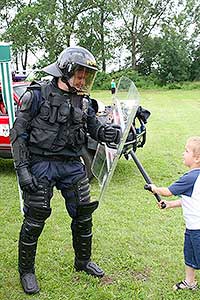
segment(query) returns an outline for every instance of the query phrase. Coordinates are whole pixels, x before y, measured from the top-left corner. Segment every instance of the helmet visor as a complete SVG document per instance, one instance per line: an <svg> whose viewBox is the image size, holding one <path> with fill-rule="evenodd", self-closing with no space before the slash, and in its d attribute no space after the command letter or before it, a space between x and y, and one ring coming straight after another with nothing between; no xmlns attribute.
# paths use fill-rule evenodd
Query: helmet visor
<svg viewBox="0 0 200 300"><path fill-rule="evenodd" d="M69 83L71 87L73 87L78 91L89 95L96 75L96 70L90 69L86 67L80 66L78 66L74 71L74 72L73 76L69 79Z"/></svg>

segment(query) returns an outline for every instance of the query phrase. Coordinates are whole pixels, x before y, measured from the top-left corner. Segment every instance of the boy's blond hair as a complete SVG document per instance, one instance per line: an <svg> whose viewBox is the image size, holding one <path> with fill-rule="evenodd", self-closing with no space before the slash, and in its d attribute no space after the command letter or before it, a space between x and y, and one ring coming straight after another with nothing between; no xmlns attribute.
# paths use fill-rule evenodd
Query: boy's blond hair
<svg viewBox="0 0 200 300"><path fill-rule="evenodd" d="M194 137L190 137L187 141L187 143L190 143L194 156L196 157L200 156L200 136L192 136Z"/></svg>

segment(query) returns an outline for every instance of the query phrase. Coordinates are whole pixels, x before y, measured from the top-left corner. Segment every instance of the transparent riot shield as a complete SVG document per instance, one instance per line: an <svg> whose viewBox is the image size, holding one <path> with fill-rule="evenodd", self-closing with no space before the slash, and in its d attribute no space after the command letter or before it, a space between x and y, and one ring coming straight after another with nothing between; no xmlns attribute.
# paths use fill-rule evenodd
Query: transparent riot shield
<svg viewBox="0 0 200 300"><path fill-rule="evenodd" d="M132 81L128 78L123 76L120 80L117 87L116 94L111 107L110 114L109 118L113 124L120 125L122 130L122 136L120 144L116 146L111 144L99 143L97 149L91 168L94 175L97 179L100 186L100 190L99 201L102 199L107 188L113 175L115 169L117 165L118 160L120 157L130 129L132 123L138 108L139 104L139 94L136 87Z"/></svg>

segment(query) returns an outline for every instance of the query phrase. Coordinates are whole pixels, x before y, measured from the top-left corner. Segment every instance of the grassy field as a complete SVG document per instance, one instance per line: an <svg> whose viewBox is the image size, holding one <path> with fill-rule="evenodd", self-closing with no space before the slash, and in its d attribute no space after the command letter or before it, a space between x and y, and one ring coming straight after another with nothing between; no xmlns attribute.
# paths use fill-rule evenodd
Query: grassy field
<svg viewBox="0 0 200 300"><path fill-rule="evenodd" d="M29 299L40 300L87 300L167 300L200 299L200 290L193 292L189 291L173 292L172 285L184 278L183 245L184 224L181 209L167 210L159 210L154 197L143 189L144 182L133 161L121 158L118 165L105 198L100 204L99 208L94 214L94 220L93 259L105 270L106 276L102 279L93 278L83 273L76 273L73 269L73 253L71 244L70 219L65 211L64 204L60 193L56 190L52 201L53 212L39 240L36 271L41 290L40 294L33 296L24 295L19 282L17 268L17 250L18 236L22 220L22 216L20 212L17 185L12 160L0 160L0 189L1 193L0 210L1 215L0 222L1 249L0 254L0 300L25 300ZM199 90L187 91L175 90L171 91L140 91L141 97L141 105L150 110L152 114L147 125L147 141L143 149L136 150L138 157L155 183L159 185L167 185L179 177L186 169L182 163L182 155L186 139L190 136L200 134L200 94ZM111 96L108 91L94 92L93 96L107 103L111 103ZM91 183L91 192L94 199L98 193L98 184L94 179ZM200 284L200 273L197 273L197 279Z"/></svg>

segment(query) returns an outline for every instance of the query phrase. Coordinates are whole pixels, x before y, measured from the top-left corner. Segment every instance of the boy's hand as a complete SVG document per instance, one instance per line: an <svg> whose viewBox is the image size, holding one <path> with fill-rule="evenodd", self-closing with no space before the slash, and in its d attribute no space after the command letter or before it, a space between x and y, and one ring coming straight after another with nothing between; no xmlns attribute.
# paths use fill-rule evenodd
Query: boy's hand
<svg viewBox="0 0 200 300"><path fill-rule="evenodd" d="M152 193L155 194L156 192L156 188L158 187L154 184L148 184L148 185L150 188Z"/></svg>
<svg viewBox="0 0 200 300"><path fill-rule="evenodd" d="M163 209L163 205L165 205L165 209L170 207L170 201L160 200L162 201L158 202L158 205L160 209Z"/></svg>
<svg viewBox="0 0 200 300"><path fill-rule="evenodd" d="M166 208L166 204L165 203L160 197L160 195L158 195L157 191L157 187L153 184L145 184L144 189L145 189L153 193L155 196L159 204L158 204L161 209L162 209Z"/></svg>

